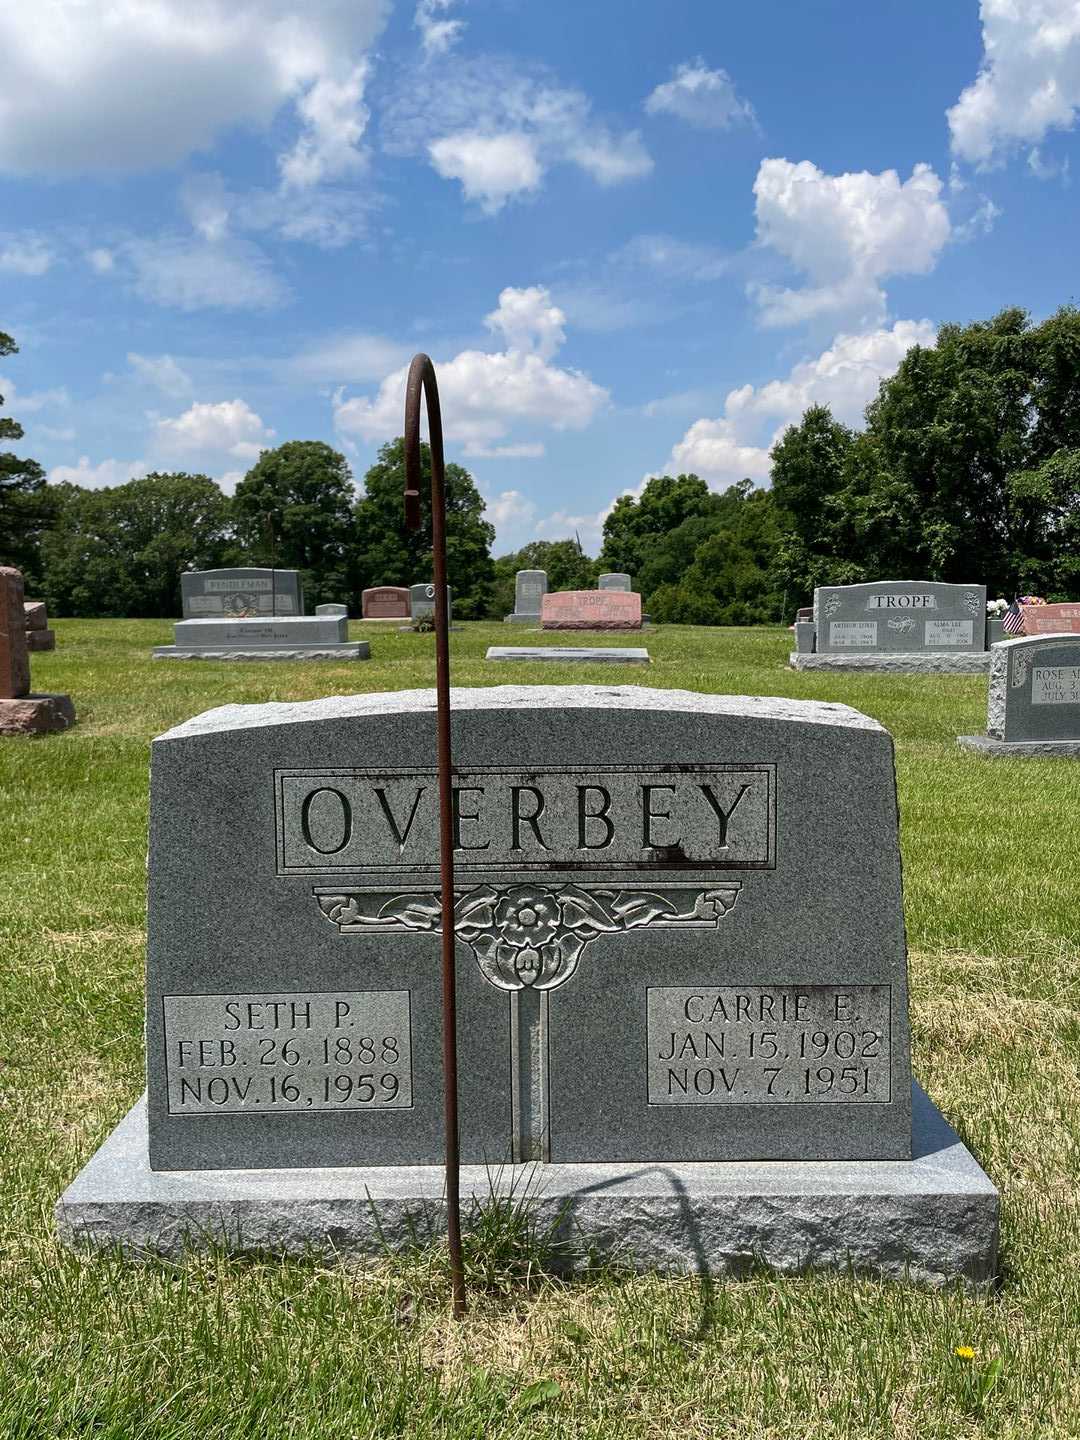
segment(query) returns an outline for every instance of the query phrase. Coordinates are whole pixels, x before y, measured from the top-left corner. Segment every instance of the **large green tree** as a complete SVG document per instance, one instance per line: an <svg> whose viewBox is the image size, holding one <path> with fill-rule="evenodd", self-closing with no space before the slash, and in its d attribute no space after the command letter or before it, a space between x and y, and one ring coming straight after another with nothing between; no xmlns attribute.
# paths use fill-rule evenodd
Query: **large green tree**
<svg viewBox="0 0 1080 1440"><path fill-rule="evenodd" d="M563 539L553 541L543 540L530 542L516 552L495 559L495 591L492 618L501 618L513 610L516 596L516 572L523 569L540 569L547 573L549 591L594 589L599 572L598 561L586 555L577 539Z"/></svg>
<svg viewBox="0 0 1080 1440"><path fill-rule="evenodd" d="M619 496L604 523L600 570L629 573L634 578L638 577L656 540L667 535L690 517L707 513L711 506L711 496L706 482L693 473L674 476L654 476L647 481L639 498L629 495Z"/></svg>
<svg viewBox="0 0 1080 1440"><path fill-rule="evenodd" d="M204 475L154 473L119 486L92 491L68 484L50 487L54 498L54 519L42 542L43 590L51 612L66 616L110 616L175 617L181 615L180 576L185 569L212 568L224 562L229 542L229 502L212 479Z"/></svg>
<svg viewBox="0 0 1080 1440"><path fill-rule="evenodd" d="M375 464L365 474L363 496L356 502L353 537L354 604L364 588L380 585L408 585L432 580L432 545L430 501L430 449L425 443L421 445L422 479L420 490L422 526L414 532L405 527L403 496L405 475L403 438L382 445ZM484 503L469 472L455 463L446 463L447 565L455 613L461 619L480 618L493 613L495 569L490 553L495 528L483 518Z"/></svg>
<svg viewBox="0 0 1080 1440"><path fill-rule="evenodd" d="M5 450L0 452L0 563L12 565L23 571L29 591L37 589L40 582L40 536L51 518L52 511L43 468L37 462ZM0 416L0 441L18 441L25 435L22 426L11 417ZM0 358L16 353L19 348L9 335L0 331Z"/></svg>
<svg viewBox="0 0 1080 1440"><path fill-rule="evenodd" d="M234 528L244 563L300 570L308 610L316 603L343 601L349 591L349 554L353 543L352 507L355 493L351 471L344 456L320 441L291 441L263 453L237 486L233 501Z"/></svg>

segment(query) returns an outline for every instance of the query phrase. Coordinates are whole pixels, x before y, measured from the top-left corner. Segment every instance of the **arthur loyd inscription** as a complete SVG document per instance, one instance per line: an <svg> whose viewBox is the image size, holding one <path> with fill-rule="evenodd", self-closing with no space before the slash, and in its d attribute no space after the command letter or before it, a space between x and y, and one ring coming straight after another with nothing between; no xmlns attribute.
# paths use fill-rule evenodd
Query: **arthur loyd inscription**
<svg viewBox="0 0 1080 1440"><path fill-rule="evenodd" d="M910 1154L910 1100L904 951L891 742L879 725L844 707L608 687L498 687L455 693L454 824L463 1156L474 1161L900 1157ZM429 691L211 711L154 742L147 1020L152 1165L156 1168L435 1163L441 1155L438 828Z"/></svg>

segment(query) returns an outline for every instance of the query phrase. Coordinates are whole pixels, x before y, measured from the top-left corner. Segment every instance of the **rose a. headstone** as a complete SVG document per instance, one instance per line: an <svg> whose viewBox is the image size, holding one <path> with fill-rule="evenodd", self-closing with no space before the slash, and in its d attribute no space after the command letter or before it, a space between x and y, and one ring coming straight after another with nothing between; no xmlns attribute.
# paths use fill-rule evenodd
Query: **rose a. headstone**
<svg viewBox="0 0 1080 1440"><path fill-rule="evenodd" d="M987 669L985 586L902 580L839 586L822 586L814 591L814 653L796 651L790 658L794 669L863 669L920 672L969 672Z"/></svg>
<svg viewBox="0 0 1080 1440"><path fill-rule="evenodd" d="M541 628L545 630L640 630L642 625L641 596L633 591L572 591L548 593L542 599Z"/></svg>
<svg viewBox="0 0 1080 1440"><path fill-rule="evenodd" d="M957 737L962 747L996 757L1080 758L1080 631L1013 638L996 644L992 648L986 735Z"/></svg>
<svg viewBox="0 0 1080 1440"><path fill-rule="evenodd" d="M66 729L76 720L71 698L65 694L32 692L24 594L24 583L22 573L13 567L0 566L0 735L38 734Z"/></svg>
<svg viewBox="0 0 1080 1440"><path fill-rule="evenodd" d="M363 620L397 620L408 619L410 615L410 593L408 587L390 586L380 586L367 589L362 593L361 612Z"/></svg>
<svg viewBox="0 0 1080 1440"><path fill-rule="evenodd" d="M265 567L236 567L206 571L186 572L181 575L182 619L211 619L266 618L303 615L303 598L299 571Z"/></svg>
<svg viewBox="0 0 1080 1440"><path fill-rule="evenodd" d="M548 579L545 571L536 569L517 571L515 578L515 596L514 611L505 617L507 623L522 623L537 624L540 618L542 600L548 589Z"/></svg>
<svg viewBox="0 0 1080 1440"><path fill-rule="evenodd" d="M146 1017L148 1102L134 1110L60 1201L58 1223L64 1237L173 1253L209 1238L237 1249L366 1251L408 1241L439 1207L443 1181L440 931L452 922L456 937L462 1185L466 1203L521 1179L514 1165L529 1164L539 1223L558 1225L580 1245L671 1270L722 1270L755 1257L781 1268L851 1265L933 1279L985 1280L994 1270L997 1193L921 1091L912 1106L904 926L892 740L877 722L841 705L607 686L461 688L452 695L455 905L452 919L441 912L434 693L410 692L214 709L157 738L152 753Z"/></svg>

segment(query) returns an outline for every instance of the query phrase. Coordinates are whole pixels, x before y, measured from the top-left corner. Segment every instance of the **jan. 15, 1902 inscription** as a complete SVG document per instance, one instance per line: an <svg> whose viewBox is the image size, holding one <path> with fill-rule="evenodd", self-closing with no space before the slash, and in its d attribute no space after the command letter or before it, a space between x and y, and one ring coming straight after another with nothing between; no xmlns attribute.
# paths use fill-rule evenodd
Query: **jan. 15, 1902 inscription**
<svg viewBox="0 0 1080 1440"><path fill-rule="evenodd" d="M736 987L650 987L647 993L648 1066L650 1105L829 1102L887 1102L891 1099L890 985L750 986Z"/></svg>
<svg viewBox="0 0 1080 1440"><path fill-rule="evenodd" d="M248 1114L367 1109L400 1109L412 1106L410 999L408 990L340 993L169 995L162 997L169 1113L177 1116L221 1113Z"/></svg>

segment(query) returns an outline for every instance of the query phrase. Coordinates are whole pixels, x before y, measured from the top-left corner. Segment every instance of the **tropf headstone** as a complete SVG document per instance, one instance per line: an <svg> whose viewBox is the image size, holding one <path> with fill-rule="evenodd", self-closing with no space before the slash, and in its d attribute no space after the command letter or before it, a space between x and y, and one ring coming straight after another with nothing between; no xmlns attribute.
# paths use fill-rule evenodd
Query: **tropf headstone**
<svg viewBox="0 0 1080 1440"><path fill-rule="evenodd" d="M640 630L642 623L641 598L639 594L625 591L568 591L545 594L542 601L541 628L548 630Z"/></svg>
<svg viewBox="0 0 1080 1440"><path fill-rule="evenodd" d="M368 588L362 594L361 614L364 620L395 620L408 619L410 615L410 596L408 587L386 586Z"/></svg>
<svg viewBox="0 0 1080 1440"><path fill-rule="evenodd" d="M927 581L882 581L855 585L819 587L815 592L815 654L794 653L791 664L800 669L864 668L905 671L973 671L987 668L985 586L951 584Z"/></svg>
<svg viewBox="0 0 1080 1440"><path fill-rule="evenodd" d="M538 569L516 571L515 582L515 596L514 611L504 618L511 623L525 623L538 624L540 617L542 600L548 589L548 581L546 572Z"/></svg>
<svg viewBox="0 0 1080 1440"><path fill-rule="evenodd" d="M75 712L69 695L55 693L32 693L29 655L27 639L23 576L16 568L0 566L0 735L36 734L66 729L75 721Z"/></svg>
<svg viewBox="0 0 1080 1440"><path fill-rule="evenodd" d="M497 687L454 691L452 707L462 1182L466 1202L521 1179L504 1161L530 1163L539 1223L557 1224L577 1245L674 1270L719 1270L755 1259L789 1269L825 1264L942 1279L986 1280L994 1269L997 1193L920 1091L913 1139L906 958L892 741L880 724L842 705L605 687ZM439 840L434 693L419 691L212 710L159 737L152 750L146 1023L149 1107L134 1110L59 1203L62 1236L173 1253L209 1238L237 1249L372 1251L406 1241L440 1201L442 1145Z"/></svg>
<svg viewBox="0 0 1080 1440"><path fill-rule="evenodd" d="M993 756L1080 758L1080 632L1019 637L1001 642L992 647L986 736L958 736L961 746Z"/></svg>
<svg viewBox="0 0 1080 1440"><path fill-rule="evenodd" d="M182 613L184 619L215 618L241 618L303 615L303 598L299 572L295 570L253 567L237 567L205 571L186 572L181 575Z"/></svg>

